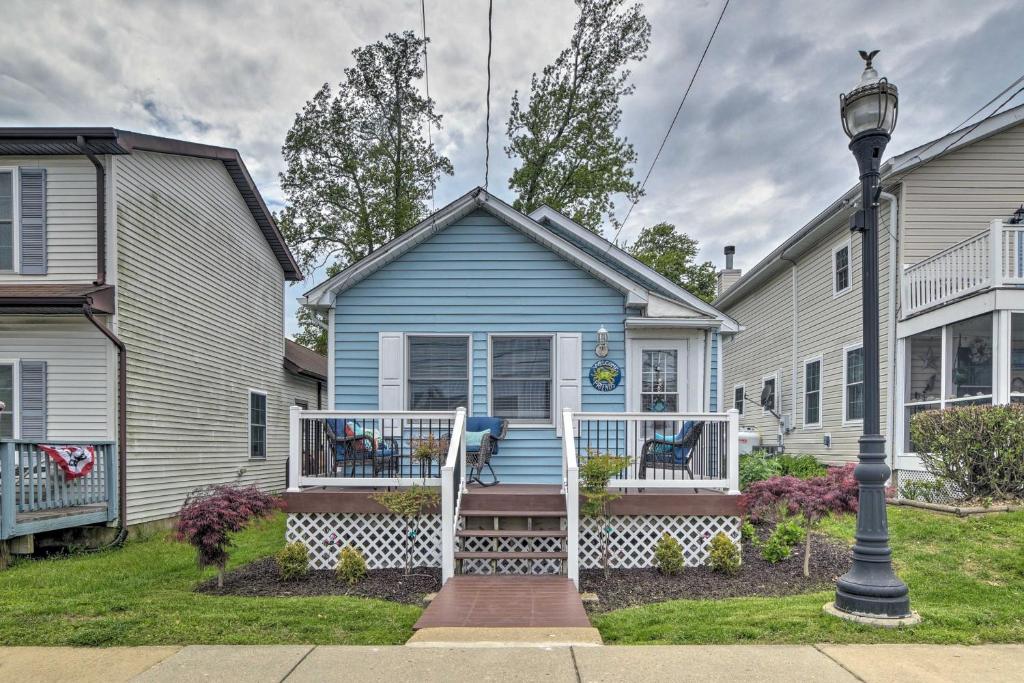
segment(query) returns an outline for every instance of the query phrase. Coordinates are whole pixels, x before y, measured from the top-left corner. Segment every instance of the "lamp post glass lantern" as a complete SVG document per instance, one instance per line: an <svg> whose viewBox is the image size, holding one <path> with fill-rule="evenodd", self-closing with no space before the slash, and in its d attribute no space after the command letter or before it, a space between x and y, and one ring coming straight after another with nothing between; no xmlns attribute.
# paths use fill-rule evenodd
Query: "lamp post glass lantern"
<svg viewBox="0 0 1024 683"><path fill-rule="evenodd" d="M851 229L862 234L862 331L864 370L864 407L863 434L859 441L859 462L854 472L859 485L859 504L851 570L838 580L834 604L829 611L843 617L891 620L912 619L907 586L893 572L889 542L885 494L885 485L891 473L886 461L885 440L880 434L879 345L878 202L880 196L879 171L883 153L896 124L898 111L897 87L879 76L871 63L877 52L860 51L865 64L860 83L848 93L840 96L840 107L844 131L851 139L849 147L858 163L861 183L861 207L851 220Z"/></svg>

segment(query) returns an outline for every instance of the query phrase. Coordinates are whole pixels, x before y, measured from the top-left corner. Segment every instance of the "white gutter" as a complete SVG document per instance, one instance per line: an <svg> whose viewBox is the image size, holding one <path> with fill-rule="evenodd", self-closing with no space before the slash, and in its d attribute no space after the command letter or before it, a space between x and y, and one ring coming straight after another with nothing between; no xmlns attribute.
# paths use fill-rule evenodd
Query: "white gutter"
<svg viewBox="0 0 1024 683"><path fill-rule="evenodd" d="M898 201L895 195L883 191L879 197L889 203L889 221L888 232L889 248L888 261L889 273L887 310L889 318L887 337L888 358L886 404L887 402L886 435L891 468L895 469L896 459L896 448L894 430L896 406L893 399L897 394L895 385L896 365L898 361L895 357L896 315L896 298L898 290L898 281L903 274L897 269L898 233Z"/></svg>

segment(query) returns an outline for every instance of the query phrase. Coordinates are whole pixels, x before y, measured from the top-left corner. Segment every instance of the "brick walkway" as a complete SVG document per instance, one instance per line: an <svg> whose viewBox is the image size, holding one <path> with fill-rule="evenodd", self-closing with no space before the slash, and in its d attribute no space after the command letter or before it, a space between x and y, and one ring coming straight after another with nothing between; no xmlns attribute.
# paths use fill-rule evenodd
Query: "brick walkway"
<svg viewBox="0 0 1024 683"><path fill-rule="evenodd" d="M577 590L568 578L557 576L479 576L459 575L449 580L421 616L414 629L455 627L562 628L591 627Z"/></svg>

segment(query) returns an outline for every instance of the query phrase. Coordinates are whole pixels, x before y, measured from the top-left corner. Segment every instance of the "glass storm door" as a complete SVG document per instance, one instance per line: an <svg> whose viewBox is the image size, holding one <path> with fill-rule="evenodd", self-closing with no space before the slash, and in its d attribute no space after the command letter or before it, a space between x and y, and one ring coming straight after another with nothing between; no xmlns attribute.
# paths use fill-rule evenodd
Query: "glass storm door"
<svg viewBox="0 0 1024 683"><path fill-rule="evenodd" d="M657 341L639 340L634 343L632 356L633 366L631 388L633 409L641 412L662 413L684 412L688 409L683 375L686 365L686 354L685 341Z"/></svg>

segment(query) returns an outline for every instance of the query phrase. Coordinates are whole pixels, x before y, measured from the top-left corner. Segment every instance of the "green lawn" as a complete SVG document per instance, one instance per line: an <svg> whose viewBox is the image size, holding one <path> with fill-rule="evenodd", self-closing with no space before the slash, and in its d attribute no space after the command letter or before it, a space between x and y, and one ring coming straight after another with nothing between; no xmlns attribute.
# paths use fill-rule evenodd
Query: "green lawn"
<svg viewBox="0 0 1024 683"><path fill-rule="evenodd" d="M9 570L0 572L0 645L129 645L290 643L329 644L403 644L412 633L411 627L422 610L414 606L347 597L313 598L242 598L201 595L192 591L198 581L214 574L197 570L192 548L169 540L169 534L163 533L151 538L127 543L122 549L93 554L17 563ZM280 515L239 535L230 565L237 565L272 553L284 543L284 515Z"/></svg>
<svg viewBox="0 0 1024 683"><path fill-rule="evenodd" d="M949 643L1024 642L1024 512L963 519L907 508L888 508L897 571L910 587L912 605L925 621L912 629L889 630L860 626L823 615L822 605L833 598L830 592L780 598L748 598L713 601L676 601L610 612L593 618L606 642L617 644L883 642ZM852 542L854 522L853 517L830 523L827 532Z"/></svg>
<svg viewBox="0 0 1024 683"><path fill-rule="evenodd" d="M22 561L0 575L0 645L116 645L226 643L396 644L405 642L420 611L418 607L354 598L229 598L195 594L192 587L213 573L197 571L192 550L163 534L130 542L120 550L46 560ZM964 643L1024 641L1024 512L964 520L907 508L889 508L899 572L911 587L912 603L926 621L912 630L893 631L861 627L824 616L820 607L832 596L828 592L782 598L709 601L677 601L601 614L593 619L607 643L702 643L911 642ZM231 564L236 565L270 554L283 544L283 515L239 535ZM828 533L852 540L852 518L829 524Z"/></svg>

